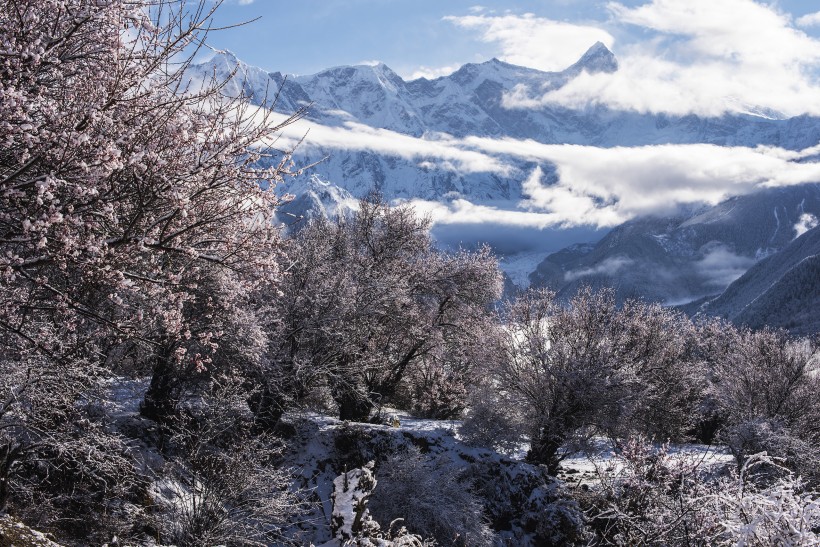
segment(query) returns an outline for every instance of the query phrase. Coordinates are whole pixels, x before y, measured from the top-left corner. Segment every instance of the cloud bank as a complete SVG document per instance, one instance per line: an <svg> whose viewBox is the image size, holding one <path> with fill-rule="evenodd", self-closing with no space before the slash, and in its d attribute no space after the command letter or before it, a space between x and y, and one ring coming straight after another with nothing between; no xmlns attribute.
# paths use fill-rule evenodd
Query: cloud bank
<svg viewBox="0 0 820 547"><path fill-rule="evenodd" d="M716 204L732 196L747 194L764 188L793 185L820 181L820 163L812 161L820 151L820 145L799 151L763 146L753 148L720 146L708 144L660 145L603 148L593 146L545 144L530 140L470 137L460 138L439 134L418 138L349 121L333 127L303 120L289 127L276 145L281 148L292 146L307 133L303 148L333 155L334 151L360 151L401 158L415 163L418 167L450 170L458 174L491 174L520 180L521 195L509 202L490 205L473 203L468 196L456 195L444 203L414 200L415 205L440 224L497 224L534 228L588 226L599 228L611 227L641 215L675 213L680 207L695 204Z"/></svg>
<svg viewBox="0 0 820 547"><path fill-rule="evenodd" d="M704 257L695 263L695 267L701 277L705 280L707 284L718 289L723 289L741 276L757 261L753 258L738 255L722 245L714 245L705 250Z"/></svg>
<svg viewBox="0 0 820 547"><path fill-rule="evenodd" d="M569 282L591 276L602 275L614 275L624 268L632 266L635 262L633 259L623 256L616 256L607 258L595 266L566 272L564 276L564 280Z"/></svg>

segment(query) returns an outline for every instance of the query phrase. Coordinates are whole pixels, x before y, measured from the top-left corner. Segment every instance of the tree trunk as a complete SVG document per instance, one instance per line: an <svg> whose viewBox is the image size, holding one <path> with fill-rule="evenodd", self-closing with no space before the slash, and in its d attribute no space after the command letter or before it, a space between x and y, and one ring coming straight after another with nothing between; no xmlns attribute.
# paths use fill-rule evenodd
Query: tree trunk
<svg viewBox="0 0 820 547"><path fill-rule="evenodd" d="M263 383L263 386L249 398L248 403L250 408L254 415L254 425L257 429L270 432L274 430L280 421L285 409L280 395L274 392L267 383Z"/></svg>
<svg viewBox="0 0 820 547"><path fill-rule="evenodd" d="M367 422L374 405L369 399L356 391L352 389L344 389L334 393L334 399L339 406L339 419L344 420L358 422Z"/></svg>
<svg viewBox="0 0 820 547"><path fill-rule="evenodd" d="M181 378L176 366L173 362L171 349L167 347L162 349L156 357L156 361L151 382L140 407L140 414L161 424L166 424L175 413L180 391Z"/></svg>
<svg viewBox="0 0 820 547"><path fill-rule="evenodd" d="M527 461L538 464L545 465L550 476L556 476L558 472L561 460L558 453L565 439L560 436L552 434L548 431L542 429L538 434L533 436L531 447L527 454Z"/></svg>
<svg viewBox="0 0 820 547"><path fill-rule="evenodd" d="M0 513L5 511L11 494L10 487L10 481L11 469L16 462L23 456L24 450L22 445L9 443L4 446L0 451Z"/></svg>

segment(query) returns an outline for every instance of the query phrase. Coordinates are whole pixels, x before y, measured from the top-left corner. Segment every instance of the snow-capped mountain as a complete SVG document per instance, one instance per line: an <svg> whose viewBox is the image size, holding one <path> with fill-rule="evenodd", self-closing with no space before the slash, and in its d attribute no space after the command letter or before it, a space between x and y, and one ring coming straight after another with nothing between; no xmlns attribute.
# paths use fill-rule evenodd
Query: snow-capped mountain
<svg viewBox="0 0 820 547"><path fill-rule="evenodd" d="M332 126L351 121L416 137L438 133L456 136L529 138L545 144L573 144L603 146L631 146L655 144L711 143L721 145L753 146L764 144L790 149L801 149L816 145L820 139L820 126L815 118L804 117L778 119L741 113L714 118L613 111L601 106L575 110L558 106L547 106L537 109L508 108L503 96L523 87L543 92L559 88L582 73L611 72L617 70L617 59L602 43L596 43L577 62L562 72L545 72L513 65L494 59L478 64L466 64L451 75L430 80L424 78L406 81L384 64L335 67L309 76L287 76L246 65L229 52L219 53L208 61L190 68L192 75L201 78L226 76L235 70L236 74L227 92L233 94L243 92L258 104L278 96L275 110L289 114L300 106L311 105L308 119Z"/></svg>
<svg viewBox="0 0 820 547"><path fill-rule="evenodd" d="M522 88L542 92L559 88L582 73L617 71L617 59L602 43L596 43L578 62L561 72L543 72L494 60L466 65L447 77L406 81L384 64L335 67L309 76L287 76L246 65L229 52L219 53L208 61L190 68L192 78L227 77L235 71L228 93L249 95L257 104L277 98L275 110L287 114L302 106L311 105L307 118L317 125L310 131L354 126L371 130L374 142L359 144L345 142L343 133L322 140L310 134L301 148L307 162L327 158L310 172L360 197L375 188L389 198L417 198L436 201L453 192L476 203L509 202L513 205L522 198L521 185L536 164L532 160L500 153L509 170L469 170L458 164L458 158L425 157L424 144L454 138L530 139L541 144L569 144L601 147L707 143L722 146L745 146L769 145L791 150L802 150L820 143L820 122L814 118L775 119L741 113L714 118L613 111L602 105L577 110L553 105L536 108L509 108L505 101ZM554 174L554 166L545 161L541 166L548 178ZM385 139L406 136L408 140L387 145Z"/></svg>
<svg viewBox="0 0 820 547"><path fill-rule="evenodd" d="M376 189L387 199L421 200L448 205L459 201L494 211L532 214L527 179L537 170L548 187L562 176L556 163L514 149L525 144L568 145L613 149L659 145L707 145L758 150L763 146L787 153L808 150L820 143L820 119L807 116L786 119L748 107L716 118L616 111L599 104L576 109L553 104L518 108L511 99L526 93L542 94L558 89L585 73L609 73L618 70L618 60L602 43L596 43L573 65L560 72L543 72L495 60L465 65L447 77L406 81L384 64L334 67L309 76L287 76L246 65L226 51L190 69L192 80L232 77L226 92L249 95L256 104L267 104L284 115L310 104L306 126L310 132L298 152L297 162L304 165L323 160L299 179L283 188L297 198L281 211L287 216L335 214L355 205L355 200ZM526 283L526 271L541 263L528 279L534 284L551 286L566 295L582 284L614 285L620 298L641 297L673 305L718 294L758 261L791 245L801 214L820 216L820 191L815 183L748 194L711 206L670 207L671 214L637 217L607 233L592 226L557 224L537 227L468 220L437 225L436 234L446 246L489 240L501 253L518 254L501 261L518 284ZM816 160L816 154L788 159L796 163Z"/></svg>

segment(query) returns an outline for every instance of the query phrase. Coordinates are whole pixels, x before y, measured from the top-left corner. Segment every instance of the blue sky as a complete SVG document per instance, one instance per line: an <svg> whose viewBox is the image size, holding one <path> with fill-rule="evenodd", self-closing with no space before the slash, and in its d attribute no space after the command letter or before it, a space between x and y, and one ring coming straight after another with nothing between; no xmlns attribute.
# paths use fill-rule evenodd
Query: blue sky
<svg viewBox="0 0 820 547"><path fill-rule="evenodd" d="M229 24L261 17L258 21L240 28L215 33L210 41L214 47L229 49L250 64L293 74L309 74L333 66L378 60L384 62L404 77L425 73L435 75L469 62L483 61L493 57L505 57L505 51L501 43L485 41L481 28L459 26L451 18L482 14L487 17L532 13L539 19L600 28L614 37L613 49L616 53L632 44L649 41L656 37L656 31L626 23L614 16L606 1L594 0L324 0L226 0L218 12L217 24ZM765 4L794 20L820 10L817 0L781 0ZM820 25L799 27L801 32L820 39ZM619 3L628 8L639 7L649 1L625 0ZM569 44L567 55L579 53L577 44ZM744 16L742 8L735 16L741 20ZM711 0L716 5L728 0ZM543 47L561 47L560 43Z"/></svg>

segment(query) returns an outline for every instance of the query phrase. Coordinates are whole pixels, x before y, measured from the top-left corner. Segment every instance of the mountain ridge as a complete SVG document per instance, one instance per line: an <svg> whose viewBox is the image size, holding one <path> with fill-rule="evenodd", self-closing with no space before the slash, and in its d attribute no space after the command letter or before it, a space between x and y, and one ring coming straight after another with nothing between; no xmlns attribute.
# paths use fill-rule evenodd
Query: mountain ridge
<svg viewBox="0 0 820 547"><path fill-rule="evenodd" d="M349 132L355 124L381 139L406 137L422 143L475 138L603 148L622 148L667 145L706 144L721 147L774 147L787 151L803 151L820 143L820 119L809 116L781 119L774 113L746 106L717 117L641 113L613 110L599 104L577 109L548 104L537 108L509 108L504 99L522 88L539 92L558 89L583 72L619 70L617 58L605 45L596 42L576 62L560 72L544 72L495 59L464 65L448 76L405 80L384 63L334 67L309 75L289 76L246 65L228 52L191 68L198 79L208 74L228 75L235 71L227 92L248 94L258 104L273 91L280 93L276 110L286 114L311 103L309 122ZM567 252L566 230L533 228L523 235L514 235L508 226L454 224L437 226L442 244L456 246L503 234L514 244L497 246L506 253L525 251L541 249L546 259L530 277L534 284L552 284L565 294L584 283L612 283L621 297L640 297L672 305L718 294L757 262L788 247L799 201L808 196L816 204L812 185L734 197L715 205L695 204L675 208L676 212L663 218L638 217L606 233L584 228L572 237L587 243ZM523 184L535 169L542 169L544 185L554 184L561 175L553 162L498 152L493 155L510 168L505 172L468 171L449 164L449 160L368 145L313 143L307 142L299 153L306 164L327 157L299 182L291 183L298 197L288 207L289 215L321 215L348 208L352 202L376 189L388 200L425 200L447 206L455 200L502 211L529 211ZM778 194L795 196L778 205ZM811 204L811 214L820 215L820 209ZM816 161L816 155L794 161ZM634 274L643 267L646 275ZM602 243L589 244L603 236Z"/></svg>

